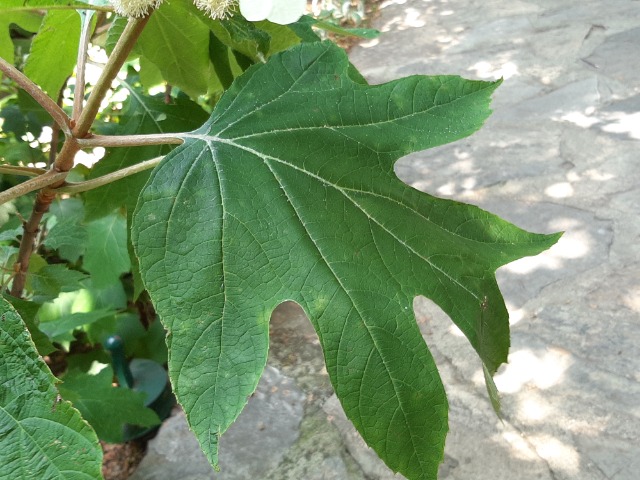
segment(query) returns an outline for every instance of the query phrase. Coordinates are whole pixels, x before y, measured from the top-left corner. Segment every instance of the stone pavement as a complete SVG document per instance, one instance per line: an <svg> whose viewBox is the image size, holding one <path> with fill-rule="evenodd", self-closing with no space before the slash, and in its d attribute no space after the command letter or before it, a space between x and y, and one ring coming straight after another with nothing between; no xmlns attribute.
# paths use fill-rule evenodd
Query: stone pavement
<svg viewBox="0 0 640 480"><path fill-rule="evenodd" d="M512 316L511 362L495 378L502 395L504 422L494 416L486 396L479 361L467 343L437 307L423 298L414 302L418 321L440 367L451 405L450 428L441 478L451 480L605 480L638 480L640 474L640 219L640 0L391 0L382 3L377 27L388 33L353 50L351 58L372 84L412 74L457 74L470 78L505 79L495 95L494 114L480 132L459 142L402 159L397 166L398 176L420 190L478 205L534 232L566 231L558 245L540 256L519 261L501 269L497 276ZM295 304L280 307L273 316L271 366L246 411L221 442L221 474L213 474L202 466L203 458L179 415L160 433L134 480L157 479L377 480L395 478L365 447L346 421L326 379L316 335ZM147 472L161 462L167 475Z"/></svg>

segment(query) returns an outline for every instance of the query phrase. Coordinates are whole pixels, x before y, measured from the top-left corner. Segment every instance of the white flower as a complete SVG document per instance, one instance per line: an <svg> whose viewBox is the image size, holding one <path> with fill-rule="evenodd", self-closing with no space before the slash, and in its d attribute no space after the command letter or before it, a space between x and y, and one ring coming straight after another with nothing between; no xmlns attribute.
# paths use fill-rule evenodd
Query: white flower
<svg viewBox="0 0 640 480"><path fill-rule="evenodd" d="M241 14L249 21L258 21L266 19L274 23L283 25L292 23L296 21L306 12L307 0L239 0Z"/></svg>
<svg viewBox="0 0 640 480"><path fill-rule="evenodd" d="M237 0L194 0L194 3L197 8L206 12L211 18L216 19L222 19L226 18L231 11L233 7Z"/></svg>
<svg viewBox="0 0 640 480"><path fill-rule="evenodd" d="M122 16L131 17L141 17L149 13L149 9L155 9L161 4L163 0L110 0L117 14Z"/></svg>

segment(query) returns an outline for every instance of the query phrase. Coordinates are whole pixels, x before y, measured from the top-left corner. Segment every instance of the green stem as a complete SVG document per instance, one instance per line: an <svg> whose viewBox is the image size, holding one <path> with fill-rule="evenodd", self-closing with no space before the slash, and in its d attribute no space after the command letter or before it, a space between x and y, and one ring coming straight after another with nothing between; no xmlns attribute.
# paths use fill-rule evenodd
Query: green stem
<svg viewBox="0 0 640 480"><path fill-rule="evenodd" d="M48 5L48 6L39 8L39 7L32 5L26 5L22 6L7 6L2 8L3 13L7 13L27 11L37 11L62 10L77 10L77 7L69 5ZM109 6L105 6L91 5L87 4L82 6L83 9L88 10L92 10L99 11L107 13L113 13L114 11L113 7Z"/></svg>
<svg viewBox="0 0 640 480"><path fill-rule="evenodd" d="M82 148L107 147L124 147L173 144L178 145L184 143L184 140L175 133L167 133L163 134L131 135L112 136L92 135L86 138L77 139L78 145Z"/></svg>
<svg viewBox="0 0 640 480"><path fill-rule="evenodd" d="M32 81L7 61L0 57L0 70L17 84L30 95L50 114L53 119L60 127L67 137L71 135L70 120L66 113L45 93Z"/></svg>
<svg viewBox="0 0 640 480"><path fill-rule="evenodd" d="M0 165L0 174L6 174L23 176L27 176L36 177L45 174L47 170L40 168L32 167L28 167L8 165Z"/></svg>
<svg viewBox="0 0 640 480"><path fill-rule="evenodd" d="M34 191L44 188L62 180L66 177L67 172L57 172L53 170L50 170L45 173L8 189L4 191L0 192L0 205L5 203L13 199Z"/></svg>
<svg viewBox="0 0 640 480"><path fill-rule="evenodd" d="M94 12L81 10L80 12L82 20L82 30L79 44L76 68L76 81L75 86L72 119L77 120L80 116L83 106L85 91L85 72L86 68L88 47L90 38L91 24L91 20Z"/></svg>
<svg viewBox="0 0 640 480"><path fill-rule="evenodd" d="M157 157L111 173L97 178L82 182L74 183L68 183L56 190L60 193L73 194L79 193L98 188L105 185L109 184L127 177L153 168L160 163L163 157Z"/></svg>
<svg viewBox="0 0 640 480"><path fill-rule="evenodd" d="M73 129L73 133L75 137L80 138L84 137L88 132L99 111L100 105L109 89L111 88L111 84L130 53L137 39L142 32L149 18L148 14L147 16L140 18L130 18L128 23L119 39L110 56L101 75L93 88L85 106Z"/></svg>

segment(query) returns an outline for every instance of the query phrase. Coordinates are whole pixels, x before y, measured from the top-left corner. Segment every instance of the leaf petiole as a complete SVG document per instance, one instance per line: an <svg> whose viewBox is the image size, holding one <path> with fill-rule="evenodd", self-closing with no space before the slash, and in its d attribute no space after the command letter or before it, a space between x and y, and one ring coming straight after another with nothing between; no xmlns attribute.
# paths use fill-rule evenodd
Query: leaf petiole
<svg viewBox="0 0 640 480"><path fill-rule="evenodd" d="M102 101L110 88L113 81L132 49L137 39L142 32L151 15L139 18L130 18L124 30L112 52L96 84L93 88L85 106L76 123L73 129L73 133L75 137L80 138L84 137L88 132L99 110Z"/></svg>
<svg viewBox="0 0 640 480"><path fill-rule="evenodd" d="M43 107L60 127L66 136L71 136L70 119L64 111L43 91L31 80L16 68L5 60L0 57L0 71L14 81Z"/></svg>
<svg viewBox="0 0 640 480"><path fill-rule="evenodd" d="M91 20L95 11L79 10L82 23L82 28L78 51L76 71L76 84L74 94L74 99L72 117L75 121L79 118L83 107L83 103L85 92L85 69L87 61L87 55L91 29Z"/></svg>
<svg viewBox="0 0 640 480"><path fill-rule="evenodd" d="M81 148L108 147L129 147L138 146L161 145L170 145L168 144L180 145L185 141L175 133L167 133L165 134L127 135L113 136L93 135L87 138L82 138L77 140L78 144Z"/></svg>
<svg viewBox="0 0 640 480"><path fill-rule="evenodd" d="M83 192L98 188L125 178L132 175L154 168L165 157L157 157L131 166L94 179L76 183L68 183L56 190L60 193L74 194Z"/></svg>

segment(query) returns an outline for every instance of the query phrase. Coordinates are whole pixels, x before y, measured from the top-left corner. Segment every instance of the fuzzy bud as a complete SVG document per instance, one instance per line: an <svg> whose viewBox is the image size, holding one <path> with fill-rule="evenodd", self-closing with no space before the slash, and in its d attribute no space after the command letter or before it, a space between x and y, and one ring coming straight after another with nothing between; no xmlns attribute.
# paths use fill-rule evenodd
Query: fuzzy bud
<svg viewBox="0 0 640 480"><path fill-rule="evenodd" d="M117 14L122 16L131 17L142 17L148 14L150 10L157 8L161 4L163 0L110 0Z"/></svg>
<svg viewBox="0 0 640 480"><path fill-rule="evenodd" d="M197 8L203 11L213 19L217 20L226 18L231 12L238 1L235 0L194 0L194 3Z"/></svg>

